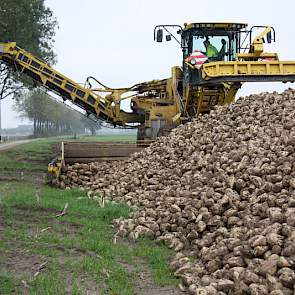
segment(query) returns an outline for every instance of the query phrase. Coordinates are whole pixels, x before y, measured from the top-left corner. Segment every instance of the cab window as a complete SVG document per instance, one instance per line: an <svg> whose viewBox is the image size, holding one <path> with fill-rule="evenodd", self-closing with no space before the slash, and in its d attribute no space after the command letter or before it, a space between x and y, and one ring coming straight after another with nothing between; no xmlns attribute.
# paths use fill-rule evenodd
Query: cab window
<svg viewBox="0 0 295 295"><path fill-rule="evenodd" d="M207 37L201 36L193 36L192 49L192 51L198 50L206 54L206 48L204 42L209 41L211 45L209 46L213 46L216 53L214 57L211 58L220 61L226 61L228 60L229 40L228 36L216 36L212 37L208 36Z"/></svg>

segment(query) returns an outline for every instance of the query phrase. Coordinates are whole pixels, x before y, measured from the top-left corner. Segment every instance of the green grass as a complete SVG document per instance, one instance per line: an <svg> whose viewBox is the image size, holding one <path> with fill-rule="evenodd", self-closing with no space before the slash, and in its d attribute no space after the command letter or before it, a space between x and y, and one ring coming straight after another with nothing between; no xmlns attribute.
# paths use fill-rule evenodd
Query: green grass
<svg viewBox="0 0 295 295"><path fill-rule="evenodd" d="M13 293L16 289L13 278L9 275L7 273L5 274L1 274L0 272L0 294L9 294Z"/></svg>
<svg viewBox="0 0 295 295"><path fill-rule="evenodd" d="M171 270L167 262L170 256L172 251L160 244L156 245L154 240L146 239L140 239L137 244L133 251L133 256L141 257L147 259L148 263L152 270L152 278L154 282L158 285L162 286L169 285L176 285L179 281L171 275Z"/></svg>
<svg viewBox="0 0 295 295"><path fill-rule="evenodd" d="M41 139L37 139L29 143L19 145L12 149L3 151L0 151L0 174L2 170L8 170L35 171L37 172L42 171L46 171L46 166L50 161L53 157L52 145L63 140L66 141L73 141L77 140L82 141L136 141L136 134L123 134L121 135L100 135L94 136L68 137L64 138L58 137L47 138Z"/></svg>
<svg viewBox="0 0 295 295"><path fill-rule="evenodd" d="M78 190L62 190L43 185L36 187L33 183L22 181L0 181L0 294L22 294L25 287L28 294L85 294L88 290L107 295L115 294L126 295L135 295L135 287L140 280L138 276L140 271L144 270L149 273L153 284L161 286L175 286L178 282L173 276L168 266L168 262L173 253L163 245L148 239L142 239L135 243L126 242L113 244L114 229L110 226L113 218L128 217L131 212L130 208L123 204L107 203L104 208L100 208L97 203L87 198L85 192ZM18 147L13 150L0 153L0 163L3 164L3 154L10 157L10 169L17 169L25 166L28 171L46 170L47 158L51 145L56 139L42 139ZM46 266L37 276L33 276L37 269L38 265L47 260ZM56 214L62 211L66 203L68 203L67 214L57 219ZM31 164L30 159L35 159Z"/></svg>
<svg viewBox="0 0 295 295"><path fill-rule="evenodd" d="M159 285L175 285L178 281L173 278L167 262L172 252L162 245L157 245L154 241L143 239L131 246L127 244L113 244L112 239L114 233L110 223L113 218L128 217L131 211L129 207L121 204L107 203L104 208L99 208L95 202L86 198L83 191L75 190L65 191L43 186L38 194L41 194L37 200L35 188L29 183L17 183L11 182L5 185L12 189L11 193L6 194L5 200L0 207L0 215L4 218L6 226L3 232L3 238L0 250L8 256L10 251L8 246L10 241L16 241L14 251L22 251L26 248L27 253L45 256L49 263L49 267L35 279L24 277L26 281L30 282L30 294L55 294L66 294L65 286L67 281L73 277L72 270L75 270L74 278L87 274L88 279L98 285L106 285L102 294L134 294L133 285L137 273L129 273L121 262L129 264L144 258L151 269L153 281ZM56 218L55 214L63 209L68 202L68 212L64 217ZM6 289L14 287L7 278ZM20 281L16 279L16 286L20 287ZM57 274L63 268L62 275ZM63 256L63 262L58 261ZM47 227L51 228L42 232ZM75 291L78 295L79 288ZM74 260L78 257L79 261Z"/></svg>
<svg viewBox="0 0 295 295"><path fill-rule="evenodd" d="M16 169L23 170L40 171L44 170L44 164L49 162L52 155L52 147L51 149L52 144L56 142L56 138L52 139L39 139L29 143L19 145L14 148L9 150L5 150L0 152L0 165L1 169L8 170Z"/></svg>

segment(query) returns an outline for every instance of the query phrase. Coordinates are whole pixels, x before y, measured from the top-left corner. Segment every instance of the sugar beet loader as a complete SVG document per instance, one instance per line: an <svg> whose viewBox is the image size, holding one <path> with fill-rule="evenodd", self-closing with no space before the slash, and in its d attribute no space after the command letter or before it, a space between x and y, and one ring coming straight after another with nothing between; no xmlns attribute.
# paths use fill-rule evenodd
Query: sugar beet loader
<svg viewBox="0 0 295 295"><path fill-rule="evenodd" d="M200 114L208 113L216 105L223 105L233 102L236 94L244 82L264 82L268 81L295 82L295 61L280 61L277 53L268 53L264 51L264 43L270 43L275 41L275 29L268 26L257 26L247 29L247 24L239 23L190 23L183 26L173 25L157 25L154 30L154 39L158 42L162 42L165 32L165 38L168 42L173 38L179 43L183 53L183 65L172 67L171 77L163 80L155 80L137 84L131 87L113 89L107 87L92 77L88 77L83 87L57 71L40 59L17 46L15 42L5 43L0 43L0 59L15 72L29 76L39 85L43 86L59 95L65 100L69 100L76 105L85 110L87 114L112 125L138 129L138 140L153 140L157 137L165 134L174 127L191 120ZM131 112L124 111L121 107L122 100L130 99ZM92 88L92 82L100 83L100 88Z"/></svg>

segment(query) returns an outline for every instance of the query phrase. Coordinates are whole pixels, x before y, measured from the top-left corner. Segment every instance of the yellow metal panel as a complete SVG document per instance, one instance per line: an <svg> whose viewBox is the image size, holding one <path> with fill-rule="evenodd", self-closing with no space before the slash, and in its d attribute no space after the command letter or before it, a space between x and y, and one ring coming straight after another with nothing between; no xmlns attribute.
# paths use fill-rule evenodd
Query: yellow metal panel
<svg viewBox="0 0 295 295"><path fill-rule="evenodd" d="M268 59L279 60L278 55L277 53L270 53L264 52L259 54L255 53L238 53L236 56L238 60L253 60L253 59L257 60L258 58L261 59Z"/></svg>
<svg viewBox="0 0 295 295"><path fill-rule="evenodd" d="M0 43L0 54L11 54L13 53L16 46L16 43L14 42L11 42L7 43Z"/></svg>
<svg viewBox="0 0 295 295"><path fill-rule="evenodd" d="M189 24L185 23L184 26L184 31L188 29L197 28L201 28L218 29L242 29L248 26L247 25L246 23L241 23L223 22L218 22L214 23L208 22L202 22L200 23L191 23Z"/></svg>
<svg viewBox="0 0 295 295"><path fill-rule="evenodd" d="M150 109L150 120L157 119L164 119L169 122L172 122L173 117L178 114L177 109L175 105L170 105L172 106L155 106Z"/></svg>
<svg viewBox="0 0 295 295"><path fill-rule="evenodd" d="M264 76L283 75L281 76L295 75L295 61L234 61L232 62L214 62L208 63L203 65L202 72L202 77L207 80L211 78L217 77L228 76L236 76L255 75Z"/></svg>

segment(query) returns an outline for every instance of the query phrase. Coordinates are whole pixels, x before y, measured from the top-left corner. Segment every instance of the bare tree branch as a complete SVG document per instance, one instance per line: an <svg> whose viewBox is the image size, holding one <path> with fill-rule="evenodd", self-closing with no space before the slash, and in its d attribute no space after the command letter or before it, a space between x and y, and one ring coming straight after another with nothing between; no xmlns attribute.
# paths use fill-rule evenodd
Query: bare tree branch
<svg viewBox="0 0 295 295"><path fill-rule="evenodd" d="M2 88L0 94L0 100L4 99L6 96L4 98L4 94L6 90L5 87L6 89L6 85L8 81L9 77L9 73L8 72L3 80L3 83Z"/></svg>
<svg viewBox="0 0 295 295"><path fill-rule="evenodd" d="M20 90L25 89L27 88L23 85L20 86L16 88L10 92L6 94L3 96L1 95L3 95L1 92L0 99L1 100L11 95L12 94L16 93Z"/></svg>

